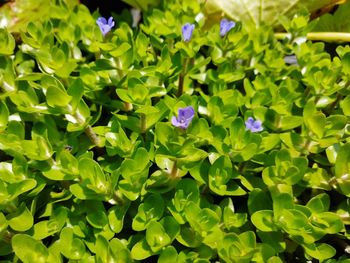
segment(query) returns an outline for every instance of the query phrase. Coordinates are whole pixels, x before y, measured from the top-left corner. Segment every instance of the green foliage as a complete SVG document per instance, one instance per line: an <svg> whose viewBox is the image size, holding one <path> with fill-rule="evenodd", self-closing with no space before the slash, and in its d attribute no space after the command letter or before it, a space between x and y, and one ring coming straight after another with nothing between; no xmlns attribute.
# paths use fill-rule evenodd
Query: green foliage
<svg viewBox="0 0 350 263"><path fill-rule="evenodd" d="M350 9L350 3L349 1L345 1L345 3L341 4L334 13L334 14L327 13L320 17L314 29L316 31L337 32L349 32L350 28L350 24L348 20L346 18L348 13Z"/></svg>
<svg viewBox="0 0 350 263"><path fill-rule="evenodd" d="M259 25L262 23L266 23L273 26L277 25L279 16L290 16L302 7L305 7L309 9L309 11L313 11L324 6L325 6L331 2L330 0L313 0L309 1L291 0L293 1L287 0L278 1L266 0L261 1L259 0L248 1L244 0L209 0L207 9L209 13L223 12L232 19L242 21L250 25Z"/></svg>
<svg viewBox="0 0 350 263"><path fill-rule="evenodd" d="M160 262L303 262L317 260L321 262L347 262L348 241L350 182L350 92L350 46L337 46L335 53L327 53L325 43L306 41L305 36L312 26L306 15L297 15L291 20L279 19L291 35L291 39L277 40L271 27L278 19L274 12L284 15L287 5L283 1L270 5L268 1L216 1L214 11L224 8L227 15L240 20L224 37L220 37L220 25L205 14L214 1L159 1L158 8L149 8L154 1L125 1L145 10L142 22L136 30L120 17L112 31L103 37L96 22L99 13L91 14L85 6L74 1L59 0L31 6L44 11L39 18L28 6L28 17L24 18L25 1L18 1L16 12L5 9L0 18L13 16L21 22L0 28L0 258L6 262ZM192 106L195 112L187 129L172 126L171 118L178 115L178 109ZM196 24L190 42L181 41L181 26L187 22ZM249 117L262 122L263 131L255 132L245 128ZM308 1L309 8L313 9L329 1ZM285 63L286 55L296 55L297 64ZM296 7L301 1L288 2ZM260 25L251 29L250 22ZM235 8L237 3L242 4L242 9Z"/></svg>

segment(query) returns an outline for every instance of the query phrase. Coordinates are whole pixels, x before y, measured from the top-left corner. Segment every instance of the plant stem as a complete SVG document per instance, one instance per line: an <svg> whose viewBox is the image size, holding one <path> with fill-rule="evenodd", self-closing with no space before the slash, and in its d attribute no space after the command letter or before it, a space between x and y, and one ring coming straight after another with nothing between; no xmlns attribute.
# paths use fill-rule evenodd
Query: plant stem
<svg viewBox="0 0 350 263"><path fill-rule="evenodd" d="M306 36L307 39L313 41L336 42L350 42L350 33L340 32L308 32ZM291 33L275 33L275 37L280 40L291 37Z"/></svg>
<svg viewBox="0 0 350 263"><path fill-rule="evenodd" d="M187 56L184 60L183 68L179 76L178 85L177 97L180 97L181 96L183 92L184 78L187 72L187 70L189 62L189 58Z"/></svg>
<svg viewBox="0 0 350 263"><path fill-rule="evenodd" d="M120 190L118 190L114 192L111 203L113 204L113 202L114 202L120 206L122 206L126 203L125 202L123 198L122 195L119 191Z"/></svg>
<svg viewBox="0 0 350 263"><path fill-rule="evenodd" d="M84 131L85 133L88 137L92 143L98 147L101 147L101 142L99 138L93 130L91 126L89 124L85 129Z"/></svg>
<svg viewBox="0 0 350 263"><path fill-rule="evenodd" d="M120 59L118 58L116 62L117 64L117 65L116 69L120 80L124 77L124 74L121 68L122 68L122 64ZM124 110L127 111L131 111L133 109L133 105L132 104L128 102L124 102Z"/></svg>
<svg viewBox="0 0 350 263"><path fill-rule="evenodd" d="M89 125L88 124L84 130L85 133L93 144L98 147L101 147L101 142L99 138L93 130L91 126ZM79 124L84 124L85 122L85 120L83 116L77 111L74 115L75 118Z"/></svg>
<svg viewBox="0 0 350 263"><path fill-rule="evenodd" d="M177 167L177 161L175 160L172 168L170 174L170 176L174 178L178 177L179 173L179 171Z"/></svg>
<svg viewBox="0 0 350 263"><path fill-rule="evenodd" d="M140 116L140 129L142 134L146 132L146 115L143 113L141 113Z"/></svg>

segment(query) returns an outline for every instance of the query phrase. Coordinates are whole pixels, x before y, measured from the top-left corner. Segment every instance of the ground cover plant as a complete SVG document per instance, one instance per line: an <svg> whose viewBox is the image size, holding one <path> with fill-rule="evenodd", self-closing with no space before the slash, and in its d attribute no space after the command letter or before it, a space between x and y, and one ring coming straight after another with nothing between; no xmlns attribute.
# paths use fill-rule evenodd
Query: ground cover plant
<svg viewBox="0 0 350 263"><path fill-rule="evenodd" d="M141 22L133 21L130 9L104 17L76 1L45 1L18 1L3 7L0 18L0 262L126 262L270 262L349 262L350 130L350 47L344 43L334 46L321 41L309 41L317 36L311 30L336 29L349 30L349 24L339 24L348 14L350 3L345 3L336 11L311 22L307 9L297 8L291 17L285 12L277 19L265 19L263 9L258 20L245 11L241 15L228 7L226 18L216 13L221 1L157 1L157 7L139 5L140 1L125 1L143 9ZM309 12L324 5L327 1L310 1ZM275 34L274 28L285 28L287 34ZM13 17L13 11L27 10ZM327 39L340 37L328 34Z"/></svg>

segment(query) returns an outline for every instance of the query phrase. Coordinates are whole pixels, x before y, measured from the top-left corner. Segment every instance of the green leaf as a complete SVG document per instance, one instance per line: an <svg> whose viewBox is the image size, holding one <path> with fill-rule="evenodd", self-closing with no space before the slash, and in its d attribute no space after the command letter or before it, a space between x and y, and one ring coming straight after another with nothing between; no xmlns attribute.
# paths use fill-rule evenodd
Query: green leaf
<svg viewBox="0 0 350 263"><path fill-rule="evenodd" d="M112 51L110 51L110 54L114 57L119 57L126 53L131 47L131 45L129 43L125 42L123 42L118 48ZM111 69L115 68L116 67L112 67Z"/></svg>
<svg viewBox="0 0 350 263"><path fill-rule="evenodd" d="M147 179L148 173L148 169L150 165L149 162L149 155L146 149L141 147L137 150L132 159L124 159L121 165L120 170L121 176L125 179L120 181L118 186L120 191L125 195L131 200L136 200L143 186Z"/></svg>
<svg viewBox="0 0 350 263"><path fill-rule="evenodd" d="M167 234L170 238L172 241L177 237L180 232L180 225L173 217L169 216L164 216L160 222L164 228Z"/></svg>
<svg viewBox="0 0 350 263"><path fill-rule="evenodd" d="M66 227L64 228L63 228L60 234L59 245L60 250L63 255L69 259L76 260L82 259L84 255L86 251L86 250L84 242L80 239L73 236L73 229L71 228Z"/></svg>
<svg viewBox="0 0 350 263"><path fill-rule="evenodd" d="M207 208L201 209L195 203L191 202L185 207L185 215L187 220L190 224L193 229L200 233L203 233L203 231L208 232L212 230L218 223L220 220L217 214L213 211Z"/></svg>
<svg viewBox="0 0 350 263"><path fill-rule="evenodd" d="M286 247L286 242L283 235L284 235L283 232L280 231L276 232L263 232L258 230L257 233L258 237L260 238L262 242L269 245L277 252L281 253L285 251Z"/></svg>
<svg viewBox="0 0 350 263"><path fill-rule="evenodd" d="M99 235L96 240L95 246L96 252L96 256L97 260L98 260L106 262L108 256L112 256L113 258L113 253L112 255L108 255L109 246L108 242L104 236Z"/></svg>
<svg viewBox="0 0 350 263"><path fill-rule="evenodd" d="M164 247L171 243L171 239L170 238L167 234L163 226L158 222L153 221L147 226L146 233L146 240L148 244L151 248L153 252L157 252Z"/></svg>
<svg viewBox="0 0 350 263"><path fill-rule="evenodd" d="M338 182L341 189L344 194L348 196L350 195L350 181L349 177L350 171L350 144L348 143L341 147L338 153L336 158L335 169L335 175L338 179Z"/></svg>
<svg viewBox="0 0 350 263"><path fill-rule="evenodd" d="M47 248L40 242L36 240L28 235L24 234L17 234L11 239L13 249L18 258L25 263L43 263L47 262L47 259L49 255Z"/></svg>
<svg viewBox="0 0 350 263"><path fill-rule="evenodd" d="M15 47L15 40L13 36L5 29L4 28L0 28L0 54L3 55L12 55Z"/></svg>
<svg viewBox="0 0 350 263"><path fill-rule="evenodd" d="M316 196L309 200L307 204L305 205L314 213L320 213L328 211L330 204L330 200L329 196L325 193L324 193Z"/></svg>
<svg viewBox="0 0 350 263"><path fill-rule="evenodd" d="M232 169L232 164L230 159L221 155L212 165L209 170L209 186L212 191L219 195L230 195L235 196L244 195L247 193L233 180L230 179L237 176L237 172Z"/></svg>
<svg viewBox="0 0 350 263"><path fill-rule="evenodd" d="M273 196L273 208L275 219L276 220L278 220L281 215L282 217L283 212L294 208L293 196L289 193L285 193L284 192L276 194L276 196Z"/></svg>
<svg viewBox="0 0 350 263"><path fill-rule="evenodd" d="M136 231L141 231L147 228L147 227L151 222L155 220L159 220L162 217L164 209L164 202L162 198L159 194L152 194L145 198L144 202L138 207L138 212L134 218L132 222L132 228Z"/></svg>
<svg viewBox="0 0 350 263"><path fill-rule="evenodd" d="M110 227L113 232L118 233L121 231L122 231L124 223L124 218L129 207L129 203L126 204L122 206L116 206L112 208L108 211L108 218Z"/></svg>
<svg viewBox="0 0 350 263"><path fill-rule="evenodd" d="M138 260L142 260L147 258L151 256L153 253L147 242L145 238L141 240L134 245L131 250L131 255L133 259Z"/></svg>
<svg viewBox="0 0 350 263"><path fill-rule="evenodd" d="M223 200L220 204L221 207L223 207L223 220L226 228L229 230L243 226L244 224L248 222L247 219L247 214L245 213L235 213L233 204L231 198L228 198Z"/></svg>
<svg viewBox="0 0 350 263"><path fill-rule="evenodd" d="M320 112L316 112L311 116L306 119L306 123L311 131L318 137L316 138L322 138L325 130L326 122L326 118L324 114Z"/></svg>
<svg viewBox="0 0 350 263"><path fill-rule="evenodd" d="M344 114L345 115L349 116L350 114L350 95L347 95L340 103L341 108ZM350 51L349 53L349 61L350 59Z"/></svg>
<svg viewBox="0 0 350 263"><path fill-rule="evenodd" d="M332 257L336 254L336 250L331 246L325 243L317 244L313 244L315 243L311 244L303 244L305 251L308 254L312 257L321 261Z"/></svg>
<svg viewBox="0 0 350 263"><path fill-rule="evenodd" d="M10 195L11 199L12 200L16 198L18 196L32 189L37 185L37 181L33 179L25 179L25 180L18 182L13 183L8 186L8 194Z"/></svg>
<svg viewBox="0 0 350 263"><path fill-rule="evenodd" d="M303 121L302 122L302 117L296 116L282 116L280 120L279 127L277 128L279 128L284 131L284 130L288 130L293 129L301 125Z"/></svg>
<svg viewBox="0 0 350 263"><path fill-rule="evenodd" d="M8 123L9 111L6 105L3 101L0 101L0 132L4 131L6 128Z"/></svg>
<svg viewBox="0 0 350 263"><path fill-rule="evenodd" d="M84 88L83 81L79 78L72 81L72 82L67 90L67 95L71 97L72 98L71 102L72 110L75 111L79 104L80 100L81 100L84 93Z"/></svg>
<svg viewBox="0 0 350 263"><path fill-rule="evenodd" d="M13 230L20 231L24 231L28 230L33 226L33 222L34 222L33 216L24 203L22 203L16 212L7 216L7 220L9 225Z"/></svg>
<svg viewBox="0 0 350 263"><path fill-rule="evenodd" d="M206 6L206 11L211 14L214 13L223 12L232 19L236 21L241 21L249 25L259 25L263 23L266 23L270 25L277 25L279 21L278 22L278 17L282 15L285 16L292 16L298 8L305 4L305 5L311 12L331 2L328 0L313 0L306 2L299 0L292 0L294 1L286 0L279 1L267 0L262 0L264 1L256 0L249 1L245 0L209 0Z"/></svg>
<svg viewBox="0 0 350 263"><path fill-rule="evenodd" d="M98 59L95 61L96 67L96 71L103 70L113 70L117 67L116 66L113 60L109 59Z"/></svg>
<svg viewBox="0 0 350 263"><path fill-rule="evenodd" d="M10 254L14 252L14 250L12 246L7 242L3 240L0 240L0 256L5 256Z"/></svg>
<svg viewBox="0 0 350 263"><path fill-rule="evenodd" d="M7 227L8 225L7 220L3 213L1 211L0 213L0 232L4 231Z"/></svg>
<svg viewBox="0 0 350 263"><path fill-rule="evenodd" d="M335 234L339 232L344 230L344 225L341 219L337 214L330 212L324 212L312 216L312 218L311 223L315 226L327 232L327 234Z"/></svg>
<svg viewBox="0 0 350 263"><path fill-rule="evenodd" d="M169 172L163 171L158 170L151 174L151 176L147 179L145 187L146 190L151 193L164 193L168 192L174 188L181 178L177 177L169 176Z"/></svg>
<svg viewBox="0 0 350 263"><path fill-rule="evenodd" d="M178 256L176 249L172 246L169 246L163 250L162 251L159 257L158 262L159 263L176 263L179 261L177 260Z"/></svg>
<svg viewBox="0 0 350 263"><path fill-rule="evenodd" d="M61 107L68 106L68 104L71 100L73 98L66 93L67 92L54 86L51 86L47 88L46 95L46 99L49 106L54 107Z"/></svg>
<svg viewBox="0 0 350 263"><path fill-rule="evenodd" d="M239 235L232 233L226 234L223 239L218 245L218 253L221 259L225 260L227 262L242 262L247 263L252 261L252 258L255 252L255 248L256 244L255 235L252 231L247 231Z"/></svg>
<svg viewBox="0 0 350 263"><path fill-rule="evenodd" d="M86 183L87 184L86 186L92 190L99 194L106 194L110 193L110 186L111 188L110 182L102 170L99 164L95 161L89 158L83 158L79 160L79 171L82 178Z"/></svg>
<svg viewBox="0 0 350 263"><path fill-rule="evenodd" d="M295 230L299 229L299 230L304 227L308 224L308 219L306 215L300 211L295 209L286 209L281 211L281 214L278 221L288 232L288 229L295 229Z"/></svg>
<svg viewBox="0 0 350 263"><path fill-rule="evenodd" d="M255 212L262 210L272 210L272 200L269 193L261 190L262 189L255 189L249 193L248 204L248 210L251 215Z"/></svg>
<svg viewBox="0 0 350 263"><path fill-rule="evenodd" d="M276 256L274 256L270 258L267 260L267 263L283 263L283 261L281 260L282 259Z"/></svg>
<svg viewBox="0 0 350 263"><path fill-rule="evenodd" d="M350 30L350 24L348 20L347 21L348 14L350 10L350 4L347 0L344 3L339 5L335 12L328 12L320 17L315 26L314 31L317 32L349 32Z"/></svg>
<svg viewBox="0 0 350 263"><path fill-rule="evenodd" d="M182 224L179 236L176 237L176 240L183 245L190 248L199 247L202 243L203 238L201 237L200 233L197 232L193 229L192 228Z"/></svg>
<svg viewBox="0 0 350 263"><path fill-rule="evenodd" d="M116 238L113 238L109 243L110 249L118 259L116 262L121 263L131 263L133 262L131 256L130 250L128 249L126 244L125 244L124 240L120 240Z"/></svg>
<svg viewBox="0 0 350 263"><path fill-rule="evenodd" d="M268 151L278 146L281 141L280 136L277 134L270 134L266 136L263 136L261 142L259 146L259 153L267 152Z"/></svg>
<svg viewBox="0 0 350 263"><path fill-rule="evenodd" d="M62 207L59 207L54 210L52 216L51 214L50 220L44 220L39 222L34 225L34 229L33 238L38 239L36 240L41 240L56 233L60 231L66 222L67 217L68 213L66 208Z"/></svg>
<svg viewBox="0 0 350 263"><path fill-rule="evenodd" d="M261 210L252 214L251 219L253 224L260 230L266 232L276 231L277 229L273 221L274 221L273 211L271 210Z"/></svg>
<svg viewBox="0 0 350 263"><path fill-rule="evenodd" d="M86 218L87 222L93 227L96 229L103 229L108 223L108 218L102 202L93 202L93 201L87 203L88 208L88 212Z"/></svg>
<svg viewBox="0 0 350 263"><path fill-rule="evenodd" d="M198 186L195 180L190 179L186 178L179 181L179 182L176 186L176 192L174 198L170 201L172 202L168 205L168 209L174 217L180 224L184 224L186 221L184 213L184 209L189 202L199 203L199 191Z"/></svg>

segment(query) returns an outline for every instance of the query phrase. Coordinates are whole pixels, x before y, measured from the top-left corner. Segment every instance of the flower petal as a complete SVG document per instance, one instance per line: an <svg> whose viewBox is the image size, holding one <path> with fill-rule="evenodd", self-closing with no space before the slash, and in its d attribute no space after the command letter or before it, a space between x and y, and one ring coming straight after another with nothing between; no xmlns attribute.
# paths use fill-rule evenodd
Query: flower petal
<svg viewBox="0 0 350 263"><path fill-rule="evenodd" d="M182 26L182 35L183 41L187 42L191 40L192 34L195 26L194 24L186 23L186 24Z"/></svg>
<svg viewBox="0 0 350 263"><path fill-rule="evenodd" d="M220 36L222 37L226 35L234 26L235 28L236 23L234 21L230 21L226 19L222 19L220 22Z"/></svg>
<svg viewBox="0 0 350 263"><path fill-rule="evenodd" d="M179 108L178 111L178 115L179 119L183 119L182 118L187 120L188 119L192 119L194 116L195 112L193 107L191 106L190 106L183 108Z"/></svg>
<svg viewBox="0 0 350 263"><path fill-rule="evenodd" d="M114 27L115 23L113 20L113 19L112 15L110 18L109 16L108 23L109 27L110 25L110 28Z"/></svg>
<svg viewBox="0 0 350 263"><path fill-rule="evenodd" d="M180 127L181 125L181 124L175 116L172 116L171 121L172 125L176 127Z"/></svg>
<svg viewBox="0 0 350 263"><path fill-rule="evenodd" d="M103 17L99 17L96 22L98 22L96 23L100 25L101 24L107 24L107 20Z"/></svg>

